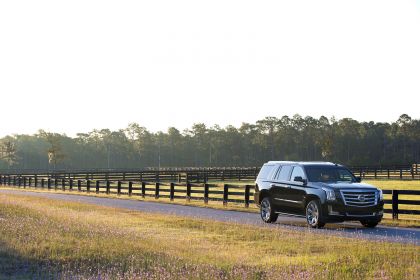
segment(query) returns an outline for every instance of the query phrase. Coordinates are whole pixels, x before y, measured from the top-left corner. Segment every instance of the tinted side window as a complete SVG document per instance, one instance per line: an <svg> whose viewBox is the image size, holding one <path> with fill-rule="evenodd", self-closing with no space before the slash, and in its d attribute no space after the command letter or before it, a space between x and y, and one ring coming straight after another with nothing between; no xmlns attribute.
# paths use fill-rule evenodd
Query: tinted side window
<svg viewBox="0 0 420 280"><path fill-rule="evenodd" d="M277 171L274 179L277 180L279 180L279 176L281 172L282 166L279 166L278 170Z"/></svg>
<svg viewBox="0 0 420 280"><path fill-rule="evenodd" d="M295 177L299 176L305 179L306 177L302 168L298 166L295 166L293 169L293 171L291 177L291 181L293 181Z"/></svg>
<svg viewBox="0 0 420 280"><path fill-rule="evenodd" d="M257 179L266 179L272 170L272 168L275 166L273 165L264 165L261 169L258 175Z"/></svg>
<svg viewBox="0 0 420 280"><path fill-rule="evenodd" d="M292 166L288 166L286 165L285 167L284 165L279 173L278 178L279 181L287 181L289 180L289 176Z"/></svg>

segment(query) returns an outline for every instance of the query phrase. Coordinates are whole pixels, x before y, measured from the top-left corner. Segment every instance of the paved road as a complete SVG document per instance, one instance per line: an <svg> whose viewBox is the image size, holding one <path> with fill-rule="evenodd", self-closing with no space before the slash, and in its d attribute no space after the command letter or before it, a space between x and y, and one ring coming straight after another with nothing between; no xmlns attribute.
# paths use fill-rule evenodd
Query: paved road
<svg viewBox="0 0 420 280"><path fill-rule="evenodd" d="M305 220L300 218L280 217L276 224L267 224L263 223L258 214L245 212L222 210L189 206L151 202L129 200L110 198L104 198L71 194L72 195L53 193L40 193L27 191L11 190L0 190L1 193L24 195L84 203L110 207L120 208L151 213L157 213L174 215L228 222L274 228L286 228L301 231L310 231L316 233L339 235L347 237L388 241L392 242L409 243L420 245L420 228L406 228L382 226L378 226L373 229L364 228L357 223L345 223L328 226L323 229L309 229L304 225Z"/></svg>

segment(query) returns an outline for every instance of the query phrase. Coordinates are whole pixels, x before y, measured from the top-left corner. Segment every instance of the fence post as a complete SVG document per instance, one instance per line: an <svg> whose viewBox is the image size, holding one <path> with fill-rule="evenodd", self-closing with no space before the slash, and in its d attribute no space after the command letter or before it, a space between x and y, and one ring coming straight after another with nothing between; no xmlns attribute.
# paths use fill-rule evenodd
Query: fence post
<svg viewBox="0 0 420 280"><path fill-rule="evenodd" d="M25 176L24 178L23 176L23 185L25 189L26 187L26 181L27 181Z"/></svg>
<svg viewBox="0 0 420 280"><path fill-rule="evenodd" d="M62 190L65 191L65 180L63 177L62 182Z"/></svg>
<svg viewBox="0 0 420 280"><path fill-rule="evenodd" d="M47 181L47 187L50 191L51 187L51 178L48 178Z"/></svg>
<svg viewBox="0 0 420 280"><path fill-rule="evenodd" d="M208 204L209 196L209 184L205 183L204 186L204 203L207 204Z"/></svg>
<svg viewBox="0 0 420 280"><path fill-rule="evenodd" d="M73 179L69 179L69 190L72 190L73 188Z"/></svg>
<svg viewBox="0 0 420 280"><path fill-rule="evenodd" d="M191 200L191 183L187 181L186 186L186 198L188 202Z"/></svg>
<svg viewBox="0 0 420 280"><path fill-rule="evenodd" d="M35 176L34 181L34 185L36 189L38 185L38 179L36 174Z"/></svg>
<svg viewBox="0 0 420 280"><path fill-rule="evenodd" d="M228 198L229 186L228 184L224 184L223 199L223 205L226 206L228 202Z"/></svg>
<svg viewBox="0 0 420 280"><path fill-rule="evenodd" d="M128 195L131 196L132 196L133 186L133 182L131 181L129 181L128 188Z"/></svg>
<svg viewBox="0 0 420 280"><path fill-rule="evenodd" d="M146 187L146 182L142 181L141 184L141 194L142 198L145 198L145 193L146 189L145 191Z"/></svg>
<svg viewBox="0 0 420 280"><path fill-rule="evenodd" d="M402 169L400 167L400 180L402 180Z"/></svg>
<svg viewBox="0 0 420 280"><path fill-rule="evenodd" d="M172 181L170 184L170 200L173 201L174 199L175 185Z"/></svg>
<svg viewBox="0 0 420 280"><path fill-rule="evenodd" d="M96 193L98 194L100 190L100 182L98 179L96 182Z"/></svg>
<svg viewBox="0 0 420 280"><path fill-rule="evenodd" d="M58 180L56 177L54 180L54 189L57 190L58 186Z"/></svg>
<svg viewBox="0 0 420 280"><path fill-rule="evenodd" d="M28 182L29 180L28 185L30 188L32 185L32 177L29 177Z"/></svg>
<svg viewBox="0 0 420 280"><path fill-rule="evenodd" d="M387 172L387 178L390 179L390 170L388 167Z"/></svg>
<svg viewBox="0 0 420 280"><path fill-rule="evenodd" d="M79 180L81 179L77 180L77 186L79 193L81 190L81 180Z"/></svg>
<svg viewBox="0 0 420 280"><path fill-rule="evenodd" d="M87 194L88 193L90 192L91 182L88 178L86 181Z"/></svg>
<svg viewBox="0 0 420 280"><path fill-rule="evenodd" d="M246 185L245 188L245 207L247 208L249 207L249 203L250 189L251 186L250 185Z"/></svg>
<svg viewBox="0 0 420 280"><path fill-rule="evenodd" d="M392 190L392 218L394 219L398 219L398 211L399 213L398 206L398 194L399 194L398 190Z"/></svg>
<svg viewBox="0 0 420 280"><path fill-rule="evenodd" d="M117 182L117 194L120 195L121 195L121 186L122 184L120 180Z"/></svg>
<svg viewBox="0 0 420 280"><path fill-rule="evenodd" d="M106 194L108 194L109 196L110 192L110 182L107 178L106 183Z"/></svg>
<svg viewBox="0 0 420 280"><path fill-rule="evenodd" d="M374 172L374 178L377 179L377 170L375 167Z"/></svg>
<svg viewBox="0 0 420 280"><path fill-rule="evenodd" d="M41 188L43 189L45 186L45 180L43 177L41 180Z"/></svg>
<svg viewBox="0 0 420 280"><path fill-rule="evenodd" d="M9 174L8 179L8 185L10 186L12 182L11 176Z"/></svg>
<svg viewBox="0 0 420 280"><path fill-rule="evenodd" d="M159 194L160 184L161 183L157 182L155 184L155 199L158 199L159 198Z"/></svg>

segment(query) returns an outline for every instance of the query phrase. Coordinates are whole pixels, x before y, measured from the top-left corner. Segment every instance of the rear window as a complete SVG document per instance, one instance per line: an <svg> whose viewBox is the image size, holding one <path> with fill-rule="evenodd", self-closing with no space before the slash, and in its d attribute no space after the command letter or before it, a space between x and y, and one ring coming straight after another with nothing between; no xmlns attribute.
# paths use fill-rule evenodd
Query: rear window
<svg viewBox="0 0 420 280"><path fill-rule="evenodd" d="M258 175L257 179L266 179L272 170L274 166L275 165L264 165L261 169Z"/></svg>

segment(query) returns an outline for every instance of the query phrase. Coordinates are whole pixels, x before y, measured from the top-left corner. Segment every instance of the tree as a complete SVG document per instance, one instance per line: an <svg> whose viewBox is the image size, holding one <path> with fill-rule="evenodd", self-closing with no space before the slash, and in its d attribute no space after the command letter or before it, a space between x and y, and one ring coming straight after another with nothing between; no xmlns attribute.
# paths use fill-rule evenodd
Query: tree
<svg viewBox="0 0 420 280"><path fill-rule="evenodd" d="M1 142L0 155L0 159L5 160L9 169L12 165L16 163L17 158L16 153L16 147L15 143L12 139L11 137L7 137Z"/></svg>
<svg viewBox="0 0 420 280"><path fill-rule="evenodd" d="M66 157L62 149L61 142L61 135L56 133L52 133L41 130L40 130L38 134L42 138L50 145L47 151L49 165L53 165L53 169L56 169L57 164L63 161Z"/></svg>

